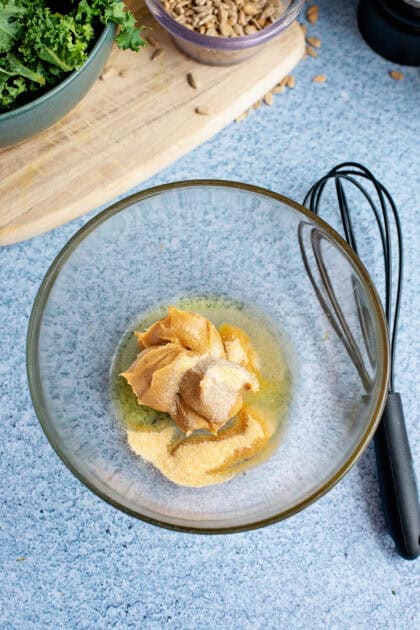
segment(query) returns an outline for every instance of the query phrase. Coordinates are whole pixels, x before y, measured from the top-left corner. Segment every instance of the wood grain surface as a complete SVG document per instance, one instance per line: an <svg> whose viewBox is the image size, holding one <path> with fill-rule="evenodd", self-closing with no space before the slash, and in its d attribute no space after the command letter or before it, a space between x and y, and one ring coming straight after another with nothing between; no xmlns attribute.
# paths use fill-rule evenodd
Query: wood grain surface
<svg viewBox="0 0 420 630"><path fill-rule="evenodd" d="M239 115L271 88L297 64L304 54L304 38L300 28L295 22L282 37L267 45L258 55L236 66L215 67L199 64L180 53L166 33L151 18L144 6L135 11L140 21L153 26L153 36L165 52L151 62L152 49L151 45L139 53L113 51L102 77L78 106L56 125L22 144L0 151L0 246L29 238L69 221L109 201L143 181L213 135ZM188 72L193 72L200 82L200 88L194 91L185 79ZM195 113L195 107L208 107L209 115L203 116Z"/></svg>

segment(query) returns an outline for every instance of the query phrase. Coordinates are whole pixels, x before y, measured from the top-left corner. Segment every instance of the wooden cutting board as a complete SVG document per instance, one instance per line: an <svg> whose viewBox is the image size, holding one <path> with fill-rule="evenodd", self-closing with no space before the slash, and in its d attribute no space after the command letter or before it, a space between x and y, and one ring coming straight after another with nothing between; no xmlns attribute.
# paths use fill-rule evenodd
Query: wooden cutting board
<svg viewBox="0 0 420 630"><path fill-rule="evenodd" d="M260 98L289 72L304 55L304 37L298 24L294 23L282 37L266 46L257 56L236 66L215 67L199 64L180 53L163 29L152 20L144 6L134 10L141 23L153 25L153 36L165 53L151 62L152 46L136 53L113 50L103 76L78 106L56 125L24 143L0 151L0 245L11 244L34 236L71 220L115 198L168 165L216 133ZM194 91L185 80L188 72L193 72L199 80L200 88ZM197 106L208 107L210 114L202 117L194 112ZM131 1L127 4L136 7L139 2Z"/></svg>

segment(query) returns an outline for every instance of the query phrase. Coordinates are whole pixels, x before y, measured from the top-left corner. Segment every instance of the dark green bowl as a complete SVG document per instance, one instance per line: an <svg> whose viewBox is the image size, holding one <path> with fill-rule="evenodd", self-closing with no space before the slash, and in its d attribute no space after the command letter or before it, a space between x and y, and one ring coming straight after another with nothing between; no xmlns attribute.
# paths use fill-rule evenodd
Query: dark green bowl
<svg viewBox="0 0 420 630"><path fill-rule="evenodd" d="M70 111L86 94L99 76L109 56L116 33L116 24L109 23L104 29L83 66L70 74L56 86L36 99L14 110L0 115L0 147L6 147L23 141L51 126Z"/></svg>

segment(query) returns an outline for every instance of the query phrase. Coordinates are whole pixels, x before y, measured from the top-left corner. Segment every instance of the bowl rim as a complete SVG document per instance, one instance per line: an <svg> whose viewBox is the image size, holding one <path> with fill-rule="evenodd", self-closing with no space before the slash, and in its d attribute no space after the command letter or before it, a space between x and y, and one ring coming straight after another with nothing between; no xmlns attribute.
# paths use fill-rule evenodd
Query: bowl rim
<svg viewBox="0 0 420 630"><path fill-rule="evenodd" d="M192 44L209 49L226 51L231 50L239 50L257 46L266 42L288 28L291 24L298 16L304 4L304 0L291 0L281 16L273 23L254 34L235 37L218 37L203 35L180 24L168 13L167 13L158 0L144 0L151 14L162 27L174 37L180 38Z"/></svg>
<svg viewBox="0 0 420 630"><path fill-rule="evenodd" d="M52 262L44 277L36 295L29 320L26 344L26 368L30 394L38 420L49 442L59 457L75 476L80 481L90 490L109 504L127 514L145 522L168 529L182 532L208 534L224 534L252 530L283 520L299 512L320 498L335 486L359 459L367 447L380 421L387 397L390 371L390 355L387 324L381 301L374 285L364 265L343 238L326 222L298 203L283 195L258 186L228 180L208 179L192 179L158 185L130 195L116 202L93 217L70 238ZM383 355L383 372L376 406L366 427L356 446L338 470L308 496L286 510L266 518L239 525L218 527L181 525L145 515L128 508L118 501L108 496L70 462L60 447L59 441L49 429L48 412L44 407L37 358L40 326L45 305L51 290L63 266L68 258L85 238L109 218L135 203L174 189L195 188L200 186L237 189L265 196L290 206L322 228L345 253L359 273L372 300L381 338L381 348Z"/></svg>
<svg viewBox="0 0 420 630"><path fill-rule="evenodd" d="M41 95L26 103L18 107L6 112L0 113L0 124L6 121L9 121L16 117L23 115L30 111L35 107L42 105L46 101L51 98L65 88L79 77L92 62L95 57L110 33L114 36L116 31L117 25L109 21L104 27L89 54L86 60L80 68L71 72L61 81L56 85Z"/></svg>

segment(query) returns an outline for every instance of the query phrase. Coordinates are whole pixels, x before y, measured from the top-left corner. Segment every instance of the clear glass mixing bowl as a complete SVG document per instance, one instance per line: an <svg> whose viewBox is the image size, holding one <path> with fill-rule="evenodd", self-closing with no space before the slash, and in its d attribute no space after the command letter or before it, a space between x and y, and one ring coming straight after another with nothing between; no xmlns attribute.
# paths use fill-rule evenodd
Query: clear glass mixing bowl
<svg viewBox="0 0 420 630"><path fill-rule="evenodd" d="M111 504L135 516L163 526L190 531L225 532L261 526L293 514L324 494L348 471L366 447L381 416L388 383L389 359L386 325L380 302L367 272L347 245L328 225L288 198L254 186L216 181L193 181L171 184L147 190L115 204L90 221L69 241L49 269L37 296L29 323L27 357L29 384L36 412L46 435L64 462L83 483ZM110 365L118 342L139 313L184 295L220 295L255 306L277 323L293 345L296 359L292 367L294 383L286 430L278 449L263 463L221 485L195 489L176 486L129 450L110 403ZM350 351L337 323L342 315L358 352ZM332 290L340 311L324 310Z"/></svg>

